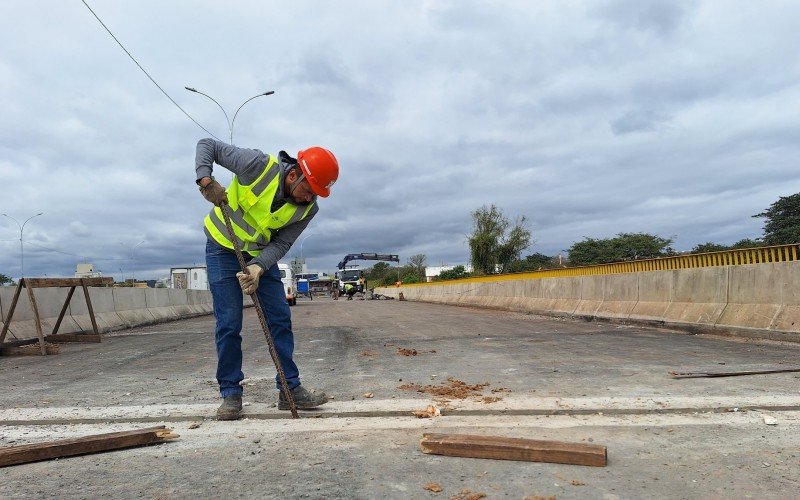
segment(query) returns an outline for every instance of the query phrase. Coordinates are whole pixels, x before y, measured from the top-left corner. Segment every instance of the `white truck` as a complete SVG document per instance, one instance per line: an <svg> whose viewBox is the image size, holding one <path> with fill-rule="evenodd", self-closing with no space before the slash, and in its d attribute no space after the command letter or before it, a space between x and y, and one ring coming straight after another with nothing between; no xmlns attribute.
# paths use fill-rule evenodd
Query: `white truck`
<svg viewBox="0 0 800 500"><path fill-rule="evenodd" d="M364 271L355 266L347 266L347 262L354 260L367 260L390 261L399 263L399 256L395 254L360 253L358 254L347 254L338 265L338 269L335 275L340 296L344 291L344 285L348 283L354 286L357 292L365 292L363 279L364 275Z"/></svg>
<svg viewBox="0 0 800 500"><path fill-rule="evenodd" d="M278 266L285 291L287 303L291 306L295 306L297 301L296 294L296 283L293 271L288 264L278 263Z"/></svg>
<svg viewBox="0 0 800 500"><path fill-rule="evenodd" d="M338 270L335 275L337 282L337 286L339 290L339 294L342 295L345 293L345 284L350 284L354 286L356 292L365 292L361 279L364 275L364 271L356 267L350 267L350 268Z"/></svg>

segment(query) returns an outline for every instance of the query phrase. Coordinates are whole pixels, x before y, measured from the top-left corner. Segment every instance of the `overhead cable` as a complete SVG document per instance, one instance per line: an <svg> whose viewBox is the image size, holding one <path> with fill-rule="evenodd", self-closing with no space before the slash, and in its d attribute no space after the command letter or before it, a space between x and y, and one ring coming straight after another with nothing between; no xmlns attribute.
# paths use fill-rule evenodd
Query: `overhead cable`
<svg viewBox="0 0 800 500"><path fill-rule="evenodd" d="M129 258L101 258L89 257L88 259L86 254L77 254L55 249L30 241L25 241L26 244L35 246L43 249L62 254L80 258L88 260L97 261L127 261L132 260Z"/></svg>
<svg viewBox="0 0 800 500"><path fill-rule="evenodd" d="M80 0L109 34L129 57L150 80L165 96L193 122L206 132L216 139L221 140L205 128L190 115L170 96L138 62L119 40L92 9L85 0Z"/></svg>

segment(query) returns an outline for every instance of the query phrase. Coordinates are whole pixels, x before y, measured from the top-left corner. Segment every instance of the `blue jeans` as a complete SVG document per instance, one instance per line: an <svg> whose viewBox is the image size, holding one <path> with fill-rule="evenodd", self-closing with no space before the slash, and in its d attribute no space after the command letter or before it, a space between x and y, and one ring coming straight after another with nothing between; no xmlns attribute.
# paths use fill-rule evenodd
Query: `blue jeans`
<svg viewBox="0 0 800 500"><path fill-rule="evenodd" d="M214 315L216 320L215 336L218 361L216 375L222 397L243 393L240 383L243 379L241 337L243 310L243 294L236 275L241 269L234 252L223 247L212 241L207 241L206 250L207 273L213 300ZM294 343L291 321L291 315L277 263L261 276L256 294L264 312L275 347L290 390L300 385L299 371L292 358ZM281 389L279 378L276 373L276 388Z"/></svg>

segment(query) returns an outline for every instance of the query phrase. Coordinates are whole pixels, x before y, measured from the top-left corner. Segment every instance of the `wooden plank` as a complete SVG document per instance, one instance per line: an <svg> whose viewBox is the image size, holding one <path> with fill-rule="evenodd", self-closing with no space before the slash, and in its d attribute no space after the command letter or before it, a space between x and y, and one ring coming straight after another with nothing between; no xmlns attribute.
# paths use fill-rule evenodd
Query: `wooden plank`
<svg viewBox="0 0 800 500"><path fill-rule="evenodd" d="M91 334L72 333L70 334L52 334L45 337L46 342L63 343L73 342L96 343L101 342L101 335Z"/></svg>
<svg viewBox="0 0 800 500"><path fill-rule="evenodd" d="M32 288L51 287L66 287L79 286L83 283L87 286L113 285L113 277L99 277L97 278L27 278L25 279L27 286Z"/></svg>
<svg viewBox="0 0 800 500"><path fill-rule="evenodd" d="M607 448L601 445L525 439L494 436L484 436L457 434L425 433L420 443L423 453L462 457L527 461L596 466L607 466Z"/></svg>
<svg viewBox="0 0 800 500"><path fill-rule="evenodd" d="M27 339L22 339L5 342L1 347L5 348L6 347L15 347L38 343L38 339L34 338Z"/></svg>
<svg viewBox="0 0 800 500"><path fill-rule="evenodd" d="M50 335L55 335L57 332L62 322L71 299L73 295L76 288L75 286L71 286L69 291L56 322Z"/></svg>
<svg viewBox="0 0 800 500"><path fill-rule="evenodd" d="M91 302L87 284L86 284L84 279L82 279L80 284L83 290L85 298L87 308L93 329L94 335L99 335L99 330L96 321L93 309Z"/></svg>
<svg viewBox="0 0 800 500"><path fill-rule="evenodd" d="M37 335L39 339L40 350L42 355L46 355L47 353L42 329L40 316L38 310L38 308L33 290L30 286L26 286L27 293L29 297L30 304L34 315L34 322L36 327Z"/></svg>
<svg viewBox="0 0 800 500"><path fill-rule="evenodd" d="M5 339L16 306L24 283L24 278L21 278L15 291L11 305L3 326L2 332L0 334L0 344L2 344Z"/></svg>
<svg viewBox="0 0 800 500"><path fill-rule="evenodd" d="M163 426L151 428L94 435L80 438L41 443L0 448L0 467L39 461L87 454L154 444L180 437Z"/></svg>
<svg viewBox="0 0 800 500"><path fill-rule="evenodd" d="M33 342L20 346L8 346L8 343L4 344L0 349L0 356L30 356L53 355L57 355L59 352L59 346L52 344L44 344L44 347L33 344L38 344L38 339L33 339ZM43 348L45 352L41 352Z"/></svg>
<svg viewBox="0 0 800 500"><path fill-rule="evenodd" d="M791 369L780 369L770 370L750 371L728 372L678 372L672 371L668 373L675 379L696 378L705 378L728 377L753 375L800 372L800 368L795 368Z"/></svg>

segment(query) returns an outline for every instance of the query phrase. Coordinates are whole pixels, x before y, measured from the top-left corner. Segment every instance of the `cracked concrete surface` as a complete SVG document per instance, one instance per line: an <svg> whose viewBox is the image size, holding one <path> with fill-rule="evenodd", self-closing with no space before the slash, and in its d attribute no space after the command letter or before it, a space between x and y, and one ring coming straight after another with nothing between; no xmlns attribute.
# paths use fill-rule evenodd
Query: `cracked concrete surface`
<svg viewBox="0 0 800 500"><path fill-rule="evenodd" d="M179 440L154 446L2 468L0 498L97 498L192 498L200 496L259 498L449 498L465 489L495 498L555 495L559 498L793 498L800 484L800 383L793 373L712 379L671 379L668 371L728 371L800 367L800 344L737 340L618 325L569 321L504 312L395 301L312 301L293 307L297 357L304 383L334 395L332 402L295 420L275 407L274 371L254 311L247 310L245 325L245 419L233 423L212 420L218 400L214 383L213 318L203 317L108 335L101 344L66 344L56 357L0 358L0 376L8 389L0 394L0 446L11 446L165 424L182 436ZM609 466L601 468L422 455L418 447L423 431L484 434L602 444L608 447ZM399 388L405 384L440 385L450 377L471 384L487 384L483 397L447 400ZM410 414L432 403L441 408L442 416L423 420ZM422 489L427 482L438 482L444 490L438 494ZM418 355L400 356L398 349L415 349ZM776 425L766 425L764 416L775 417Z"/></svg>

